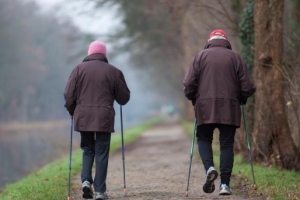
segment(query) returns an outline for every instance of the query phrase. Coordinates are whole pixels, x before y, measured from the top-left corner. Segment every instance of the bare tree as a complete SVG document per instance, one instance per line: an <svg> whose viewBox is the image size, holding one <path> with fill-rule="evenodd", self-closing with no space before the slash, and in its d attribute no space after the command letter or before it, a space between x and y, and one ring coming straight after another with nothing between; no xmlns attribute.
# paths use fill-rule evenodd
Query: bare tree
<svg viewBox="0 0 300 200"><path fill-rule="evenodd" d="M292 138L285 110L284 87L284 77L282 71L283 66L282 61L283 40L282 39L283 31L282 22L284 5L283 4L283 0L267 0L263 1L259 0L255 0L255 5L254 9L255 13L254 17L255 29L255 59L254 76L257 89L255 97L255 116L253 137L254 143L254 156L256 160L264 161L270 164L272 156L278 157L283 167L287 169L299 169L298 158L299 160L299 155Z"/></svg>
<svg viewBox="0 0 300 200"><path fill-rule="evenodd" d="M300 56L299 58L300 42L299 36L300 34L300 1L296 0L285 0L284 21L284 32L283 36L284 44L284 62L283 75L284 73L286 87L285 96L287 108L287 112L289 123L293 138L299 150L300 146L300 91Z"/></svg>

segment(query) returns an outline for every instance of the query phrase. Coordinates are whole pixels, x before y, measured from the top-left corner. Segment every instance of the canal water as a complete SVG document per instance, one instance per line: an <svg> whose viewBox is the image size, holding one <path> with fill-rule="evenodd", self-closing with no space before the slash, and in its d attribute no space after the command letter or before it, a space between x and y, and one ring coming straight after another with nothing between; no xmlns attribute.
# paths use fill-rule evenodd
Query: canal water
<svg viewBox="0 0 300 200"><path fill-rule="evenodd" d="M45 165L56 160L69 155L70 135L70 122L61 122L57 123L53 123L26 125L8 126L4 125L0 125L0 189L4 187L7 184L12 183L39 169ZM78 132L73 132L73 150L79 149L80 135Z"/></svg>
<svg viewBox="0 0 300 200"><path fill-rule="evenodd" d="M69 155L70 135L70 128L71 120L62 120L64 121L30 123L24 124L16 123L4 124L0 124L0 190L7 184L16 182L30 173L40 169L47 164ZM124 120L124 130L141 122L144 119L139 118L127 120L131 118L127 116ZM80 148L80 133L73 130L73 151ZM115 130L118 134L120 130L120 118L116 116L115 123ZM117 113L119 117L118 111Z"/></svg>

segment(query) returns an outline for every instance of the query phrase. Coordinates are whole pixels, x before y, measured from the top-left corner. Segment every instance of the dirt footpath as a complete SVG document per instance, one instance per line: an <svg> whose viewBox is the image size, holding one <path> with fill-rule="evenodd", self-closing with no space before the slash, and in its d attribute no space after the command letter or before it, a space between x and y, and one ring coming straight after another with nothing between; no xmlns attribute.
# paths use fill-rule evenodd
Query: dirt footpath
<svg viewBox="0 0 300 200"><path fill-rule="evenodd" d="M158 199L171 200L186 199L185 194L187 183L188 170L190 158L190 150L191 140L187 135L183 133L182 127L174 121L170 120L162 124L158 125L147 131L136 141L125 150L127 196L123 198L123 184L122 157L121 153L117 152L110 157L107 180L107 193L110 199L139 200L151 200ZM243 196L232 195L230 196L218 196L219 177L216 182L216 190L211 194L205 194L202 190L202 186L205 180L205 174L204 169L200 161L197 146L195 143L195 148L190 183L189 199L250 199ZM74 189L72 193L76 200L82 199L82 193L80 189L81 185L79 176L73 181ZM235 193L234 187L232 190Z"/></svg>

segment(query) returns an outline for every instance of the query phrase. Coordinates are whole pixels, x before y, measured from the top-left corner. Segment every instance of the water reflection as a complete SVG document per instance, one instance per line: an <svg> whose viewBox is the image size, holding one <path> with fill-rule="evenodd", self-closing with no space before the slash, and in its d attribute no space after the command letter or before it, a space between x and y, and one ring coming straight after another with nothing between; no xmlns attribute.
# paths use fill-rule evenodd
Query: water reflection
<svg viewBox="0 0 300 200"><path fill-rule="evenodd" d="M12 127L0 126L0 189L7 184L15 182L31 172L35 171L47 164L69 154L70 130L69 122L61 122L59 123L52 123L52 125L46 124L44 127L42 123L38 126L34 125L30 127L26 126L23 128L16 128ZM73 148L75 149L79 148L80 136L78 132L73 132ZM21 131L21 129L25 129L25 131Z"/></svg>

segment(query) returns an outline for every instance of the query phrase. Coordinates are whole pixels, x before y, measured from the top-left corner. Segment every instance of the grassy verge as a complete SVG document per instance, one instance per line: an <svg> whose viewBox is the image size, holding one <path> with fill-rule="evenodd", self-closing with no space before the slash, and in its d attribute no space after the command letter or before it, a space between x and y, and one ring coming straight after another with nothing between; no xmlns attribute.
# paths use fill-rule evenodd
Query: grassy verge
<svg viewBox="0 0 300 200"><path fill-rule="evenodd" d="M44 199L59 200L66 199L67 195L69 158L67 157L52 163L44 167L40 170L29 175L23 179L16 183L8 185L1 191L0 196L0 200L39 200ZM124 138L125 146L129 144L139 137L141 133L148 129L155 124L162 120L158 118L156 119L150 120L142 124L125 131L124 134ZM77 150L73 152L72 165L72 175L75 175L79 173L81 169L82 150ZM110 154L121 148L121 138L119 134L112 134Z"/></svg>
<svg viewBox="0 0 300 200"><path fill-rule="evenodd" d="M255 177L258 188L257 190L252 190L251 186L253 182L252 177L251 169L249 161L244 162L241 155L235 155L235 158L233 172L233 182L232 186L235 193L236 188L237 192L246 193L251 196L263 196L269 199L281 200L284 199L300 199L300 190L299 192L300 184L300 173L292 171L282 170L260 166L258 165L254 165ZM213 148L215 165L218 167L220 158L218 145L214 145ZM188 123L184 122L183 125L185 132L192 135L194 126L193 123Z"/></svg>
<svg viewBox="0 0 300 200"><path fill-rule="evenodd" d="M254 165L254 168L256 183L258 187L258 190L249 190L249 194L261 195L265 196L269 199L284 200L282 199L288 200L288 199L292 200L300 199L300 174L299 172L283 170L256 165ZM253 183L250 163L249 161L245 162L243 160L239 155L235 157L235 164L233 170L233 174L237 176L239 179L238 183L241 183L249 185Z"/></svg>

